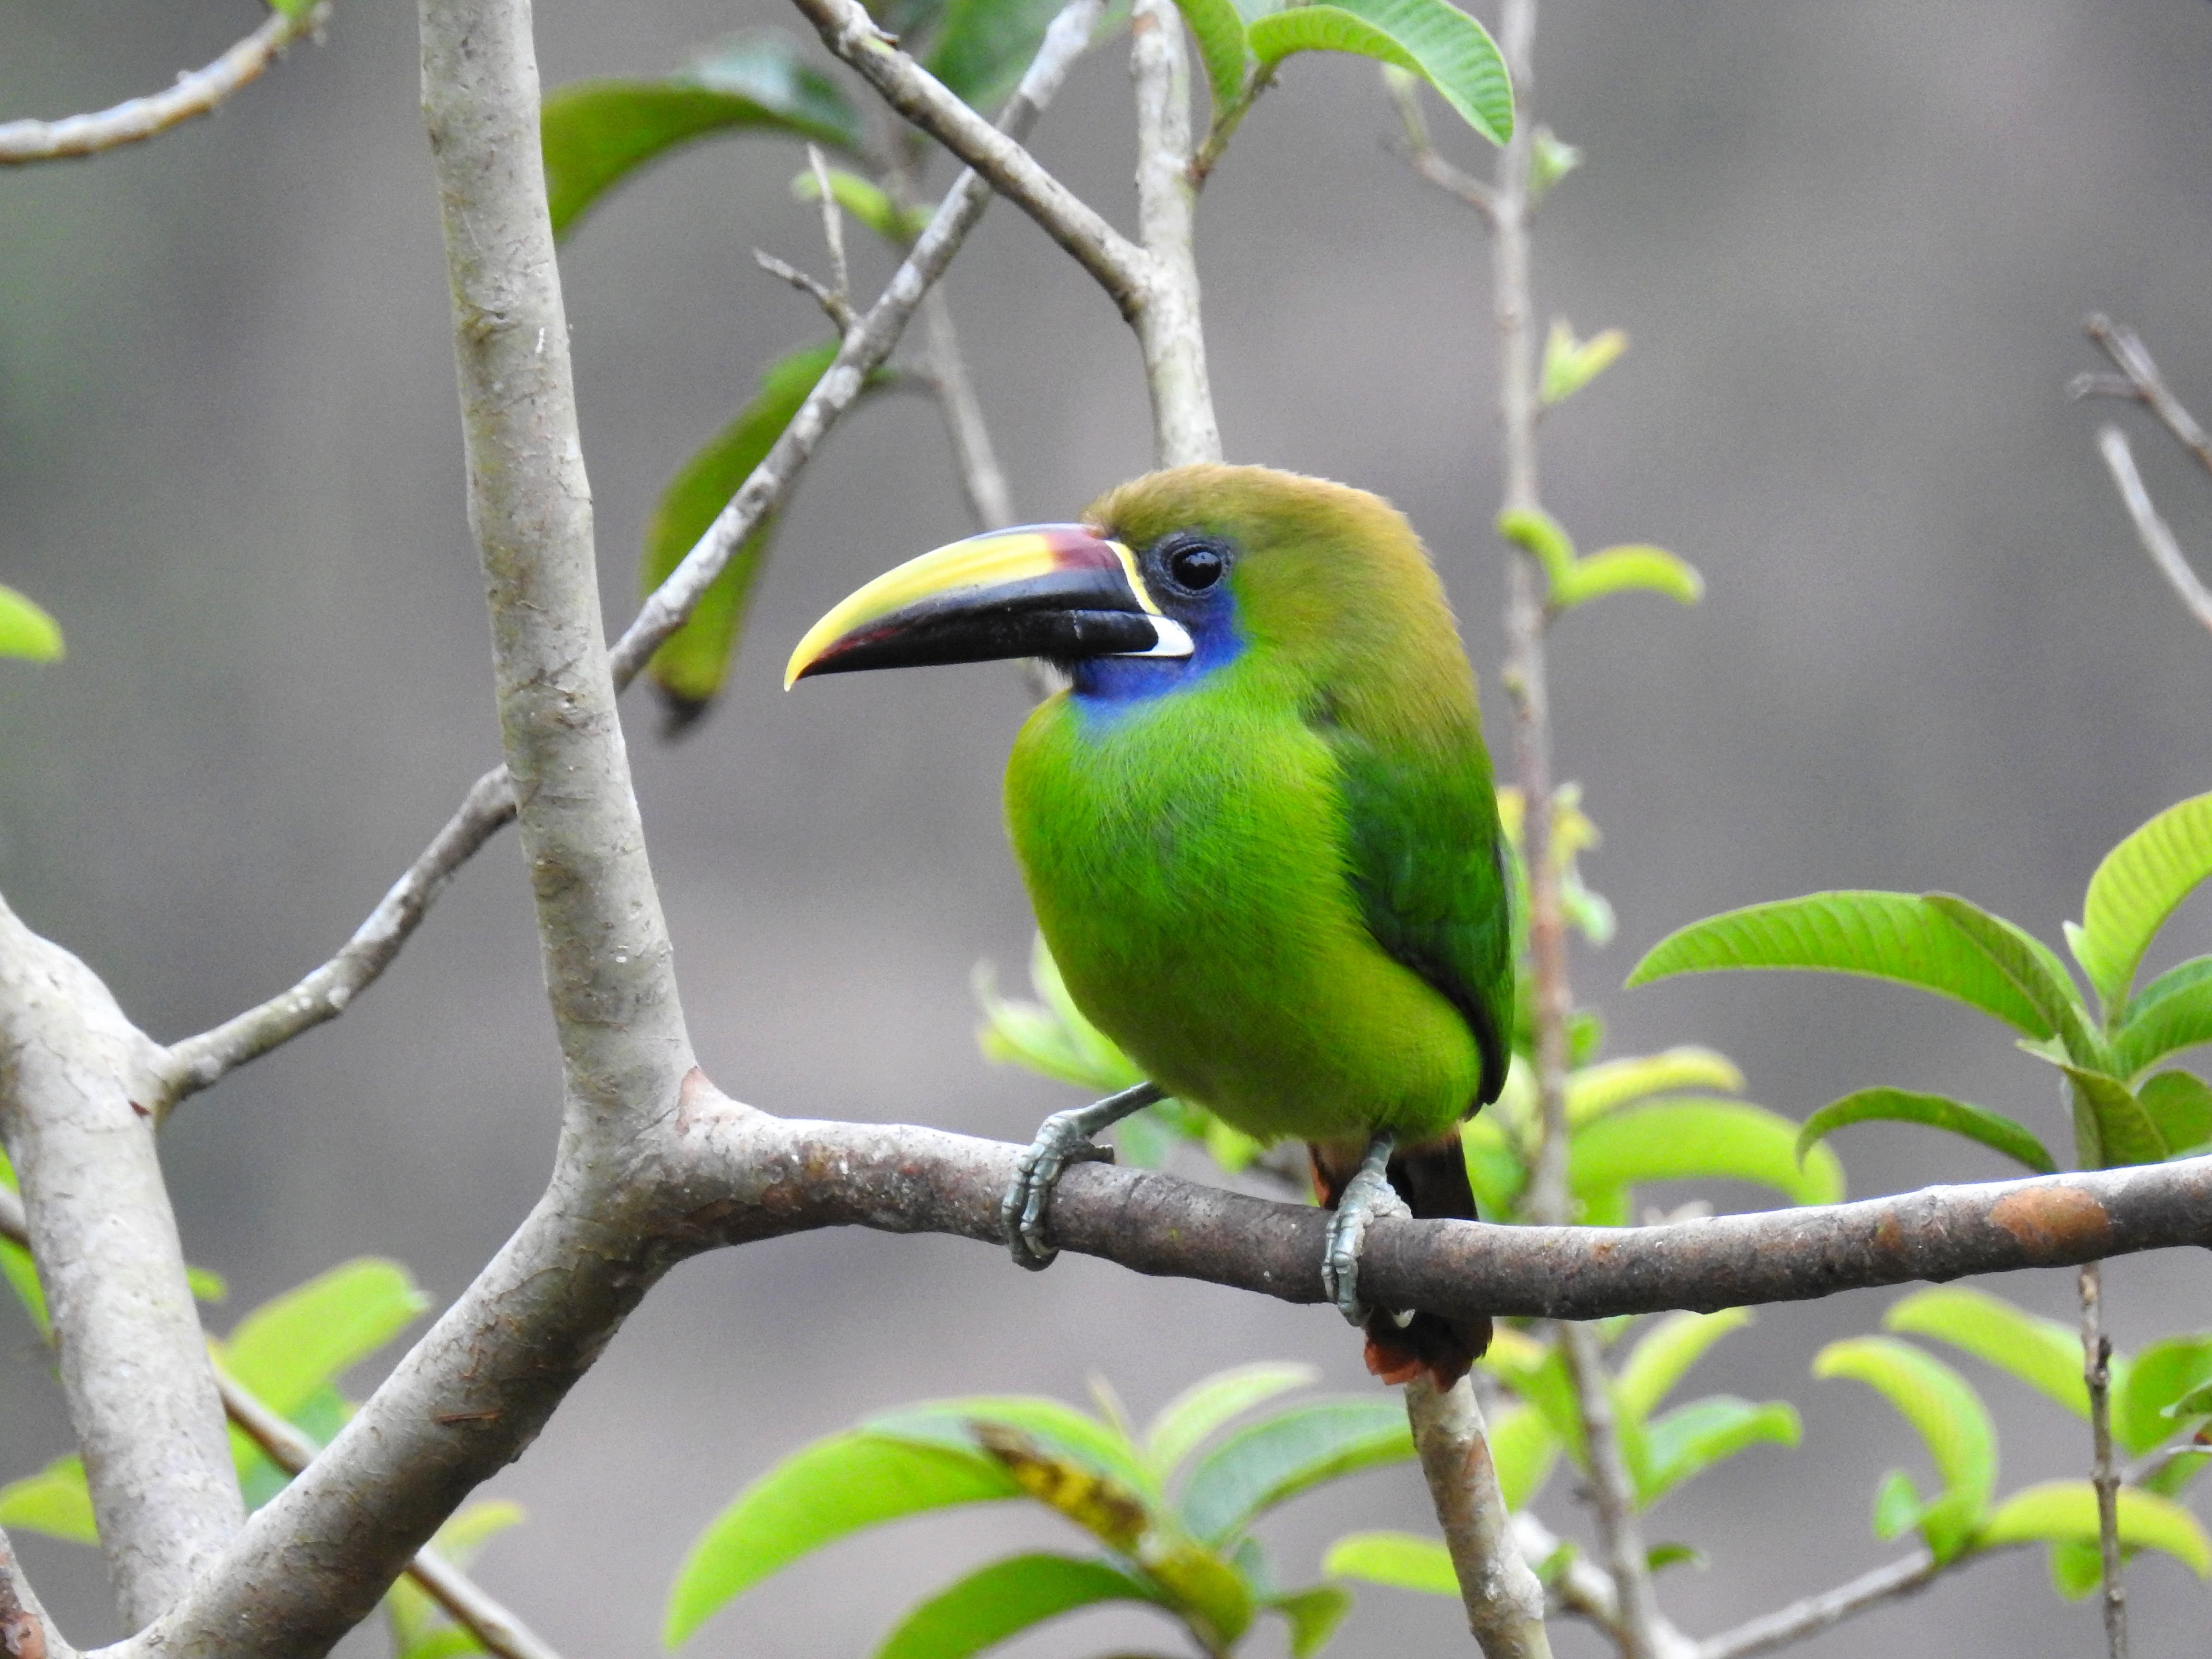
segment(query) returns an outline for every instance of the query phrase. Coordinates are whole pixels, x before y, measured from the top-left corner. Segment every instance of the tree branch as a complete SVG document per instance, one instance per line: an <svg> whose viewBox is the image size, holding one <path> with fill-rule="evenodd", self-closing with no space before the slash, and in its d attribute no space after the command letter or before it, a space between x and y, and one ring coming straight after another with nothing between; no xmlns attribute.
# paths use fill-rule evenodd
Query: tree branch
<svg viewBox="0 0 2212 1659"><path fill-rule="evenodd" d="M98 977L73 955L36 936L0 901L0 1133L19 1177L33 1256L52 1317L61 1381L121 1616L132 1630L155 1618L218 1559L244 1519L226 1432L144 1100L155 1097L159 1049L129 1022Z"/></svg>
<svg viewBox="0 0 2212 1659"><path fill-rule="evenodd" d="M1182 18L1173 0L1134 0L1132 19L1132 75L1135 84L1138 145L1137 183L1140 238L1153 275L1144 305L1130 315L1142 355L1153 416L1157 465L1164 468L1222 459L1222 445L1208 378L1194 243L1197 184L1193 176L1189 71Z"/></svg>
<svg viewBox="0 0 2212 1659"><path fill-rule="evenodd" d="M926 355L932 386L944 417L962 493L979 530L995 529L1015 522L1012 498L969 371L943 289L933 286L922 307L927 340Z"/></svg>
<svg viewBox="0 0 2212 1659"><path fill-rule="evenodd" d="M2094 313L2086 320L2085 330L2120 369L2120 377L2079 375L2069 387L2069 394L2076 398L2093 396L2130 397L2145 404L2208 471L2212 471L2212 439L2172 392L2139 336L2131 329L2114 324L2101 313Z"/></svg>
<svg viewBox="0 0 2212 1659"><path fill-rule="evenodd" d="M1030 216L1096 279L1132 321L1150 299L1154 276L1148 256L1042 167L1018 142L982 118L886 38L856 0L795 0L831 51L859 72L904 118L933 137Z"/></svg>
<svg viewBox="0 0 2212 1659"><path fill-rule="evenodd" d="M2092 1480L2096 1497L2100 1547L2101 1609L2109 1659L2128 1659L2126 1603L2118 1516L2118 1499L2121 1481L2115 1462L2111 1420L2111 1344L2105 1334L2101 1310L2101 1263L2094 1261L2083 1264L2078 1274L2083 1378L2087 1395L2093 1443Z"/></svg>
<svg viewBox="0 0 2212 1659"><path fill-rule="evenodd" d="M1544 1620L1546 1591L1516 1547L1471 1377L1463 1376L1449 1390L1438 1390L1425 1370L1406 1384L1406 1403L1416 1447L1459 1583L1469 1626L1486 1659L1552 1659Z"/></svg>
<svg viewBox="0 0 2212 1659"><path fill-rule="evenodd" d="M1002 1249L997 1209L1022 1148L924 1127L779 1119L730 1100L695 1072L671 1115L637 1126L619 1170L564 1166L523 1228L306 1472L252 1519L218 1568L170 1615L107 1659L301 1659L334 1644L468 1492L520 1453L659 1276L678 1260L717 1247L841 1225L961 1236ZM1847 1289L2080 1261L2153 1249L2212 1244L2212 1158L1924 1192L1857 1203L1630 1229L1520 1227L1384 1218L1370 1231L1362 1279L1380 1302L1440 1312L1583 1317L1811 1298ZM1054 1199L1055 1239L1064 1247L1149 1273L1197 1279L1301 1303L1316 1302L1327 1218L1320 1211L1200 1186L1159 1173L1087 1163L1070 1170Z"/></svg>
<svg viewBox="0 0 2212 1659"><path fill-rule="evenodd" d="M1924 1550L1875 1569L1843 1585L1759 1617L1694 1645L1692 1659L1747 1659L1802 1641L1871 1607L1916 1593L1954 1564L1940 1564Z"/></svg>
<svg viewBox="0 0 2212 1659"><path fill-rule="evenodd" d="M82 157L151 138L188 119L209 112L256 79L296 40L318 33L329 17L330 7L326 0L292 15L276 10L255 30L205 67L179 76L173 85L157 94L133 99L105 110L54 120L22 119L0 124L0 166Z"/></svg>
<svg viewBox="0 0 2212 1659"><path fill-rule="evenodd" d="M0 1659L78 1659L76 1650L60 1638L15 1560L6 1533L0 1529Z"/></svg>
<svg viewBox="0 0 2212 1659"><path fill-rule="evenodd" d="M2142 545L2193 617L2207 628L2212 629L2212 595L2193 570L2172 531L2156 508L2137 469L2126 436L2117 426L2105 426L2097 434L2098 447L2137 532Z"/></svg>

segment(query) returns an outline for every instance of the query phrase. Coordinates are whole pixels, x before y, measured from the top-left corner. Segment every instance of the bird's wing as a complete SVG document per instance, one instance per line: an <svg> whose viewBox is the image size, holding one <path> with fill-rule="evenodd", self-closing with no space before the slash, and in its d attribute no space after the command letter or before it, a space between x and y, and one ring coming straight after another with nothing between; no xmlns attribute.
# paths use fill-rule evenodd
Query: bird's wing
<svg viewBox="0 0 2212 1659"><path fill-rule="evenodd" d="M1367 927L1385 952L1423 977L1459 1010L1475 1037L1484 1062L1478 1104L1494 1101L1505 1079L1514 1012L1510 890L1504 845L1488 769L1478 752L1459 766L1402 758L1339 727L1331 733L1346 802L1347 871Z"/></svg>

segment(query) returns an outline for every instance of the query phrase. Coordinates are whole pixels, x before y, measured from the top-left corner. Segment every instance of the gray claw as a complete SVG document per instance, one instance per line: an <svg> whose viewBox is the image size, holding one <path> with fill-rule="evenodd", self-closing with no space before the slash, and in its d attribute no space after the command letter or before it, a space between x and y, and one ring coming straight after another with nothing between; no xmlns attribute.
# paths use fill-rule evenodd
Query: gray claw
<svg viewBox="0 0 2212 1659"><path fill-rule="evenodd" d="M1360 1297L1358 1285L1360 1257L1368 1228L1376 1216L1407 1213L1406 1206L1389 1183L1386 1170L1395 1138L1386 1133L1377 1134L1370 1143L1359 1170L1345 1187L1331 1220L1322 1270L1324 1295L1354 1327L1364 1327L1371 1311Z"/></svg>
<svg viewBox="0 0 2212 1659"><path fill-rule="evenodd" d="M1092 1137L1109 1126L1164 1097L1157 1085L1146 1083L1085 1107L1055 1113L1043 1121L1035 1139L1018 1159L1016 1173L1000 1206L1000 1228L1016 1264L1036 1272L1049 1265L1059 1253L1048 1235L1050 1198L1067 1164L1089 1161L1114 1162L1114 1150L1096 1145Z"/></svg>

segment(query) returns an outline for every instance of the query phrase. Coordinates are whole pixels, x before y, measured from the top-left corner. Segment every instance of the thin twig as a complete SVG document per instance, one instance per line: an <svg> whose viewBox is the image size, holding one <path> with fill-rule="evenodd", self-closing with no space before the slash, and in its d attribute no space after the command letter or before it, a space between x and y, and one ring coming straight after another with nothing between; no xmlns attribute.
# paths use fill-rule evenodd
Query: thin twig
<svg viewBox="0 0 2212 1659"><path fill-rule="evenodd" d="M97 112L53 120L22 119L0 124L0 166L86 156L149 139L189 119L210 112L258 76L295 41L319 32L331 13L326 0L290 14L276 9L259 27L205 67L181 75L169 88Z"/></svg>
<svg viewBox="0 0 2212 1659"><path fill-rule="evenodd" d="M988 185L971 172L954 183L914 247L775 444L680 564L644 605L612 650L611 665L617 686L626 686L689 615L736 551L787 495L818 446L889 356L917 307L954 257L992 198ZM462 805L338 954L288 991L208 1032L172 1046L161 1104L210 1086L229 1072L338 1014L392 963L453 873L514 815L514 794L504 765L480 776ZM1059 88L1088 40L1103 0L1072 0L1048 30L1040 52L1000 119L1016 136L1025 133Z"/></svg>
<svg viewBox="0 0 2212 1659"><path fill-rule="evenodd" d="M2093 1441L2093 1484L2096 1493L2100 1545L2103 1619L2109 1659L2126 1659L2128 1649L2125 1593L2117 1505L2121 1479L2115 1463L2110 1413L2111 1344L2104 1331L2101 1308L2101 1262L2083 1263L2079 1273L2083 1375L2087 1390Z"/></svg>
<svg viewBox="0 0 2212 1659"><path fill-rule="evenodd" d="M1222 459L1223 450L1207 370L1194 244L1197 186L1192 177L1191 85L1182 16L1173 0L1133 0L1130 63L1135 93L1138 148L1137 185L1140 240L1152 276L1143 307L1130 317L1141 350L1153 416L1156 462L1164 468Z"/></svg>
<svg viewBox="0 0 2212 1659"><path fill-rule="evenodd" d="M1467 173L1449 161L1435 149L1419 100L1418 81L1410 75L1388 75L1385 83L1400 117L1404 140L1400 151L1424 179L1454 196L1489 219L1498 211L1498 191L1492 184Z"/></svg>
<svg viewBox="0 0 2212 1659"><path fill-rule="evenodd" d="M1546 1591L1517 1549L1471 1378L1463 1376L1449 1390L1438 1390L1425 1371L1406 1384L1406 1403L1415 1444L1459 1583L1469 1626L1486 1659L1551 1659L1544 1622Z"/></svg>
<svg viewBox="0 0 2212 1659"><path fill-rule="evenodd" d="M757 248L753 252L753 258L760 268L813 299L838 331L841 339L853 331L857 320L846 295L837 287L825 283L783 259Z"/></svg>
<svg viewBox="0 0 2212 1659"><path fill-rule="evenodd" d="M953 453L957 479L978 530L995 529L1015 522L1015 513L1010 489L997 457L981 404L975 392L943 288L933 285L923 306L927 359L932 386L943 415Z"/></svg>
<svg viewBox="0 0 2212 1659"><path fill-rule="evenodd" d="M2208 629L2212 629L2212 593L2197 576L2172 531L2156 508L2137 469L2126 436L2117 426L2105 426L2097 434L2098 447L2136 529L2142 545L2192 616Z"/></svg>
<svg viewBox="0 0 2212 1659"><path fill-rule="evenodd" d="M2212 438L2172 392L2139 336L2132 329L2115 324L2100 313L2086 319L2086 331L2121 370L2119 377L2086 374L2076 378L2069 389L2073 398L2124 396L2143 403L2208 471L2212 471Z"/></svg>
<svg viewBox="0 0 2212 1659"><path fill-rule="evenodd" d="M843 232L843 214L833 187L827 161L819 146L811 143L807 146L808 160L817 192L825 242L830 256L833 289L848 320L852 316L850 273Z"/></svg>
<svg viewBox="0 0 2212 1659"><path fill-rule="evenodd" d="M1844 1584L1757 1618L1696 1644L1691 1659L1749 1659L1807 1638L1863 1612L1916 1593L1956 1563L1941 1564L1924 1550L1875 1569Z"/></svg>
<svg viewBox="0 0 2212 1659"><path fill-rule="evenodd" d="M404 1574L487 1650L505 1659L560 1659L560 1655L512 1613L434 1550L427 1547L416 1553ZM265 1405L219 1366L216 1376L228 1415L277 1467L294 1477L302 1474L322 1449L313 1439Z"/></svg>

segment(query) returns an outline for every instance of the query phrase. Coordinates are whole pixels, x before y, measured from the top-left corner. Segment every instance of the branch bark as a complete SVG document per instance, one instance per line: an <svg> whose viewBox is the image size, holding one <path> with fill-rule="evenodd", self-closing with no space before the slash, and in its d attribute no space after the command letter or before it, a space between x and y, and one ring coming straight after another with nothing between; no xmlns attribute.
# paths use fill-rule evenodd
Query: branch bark
<svg viewBox="0 0 2212 1659"><path fill-rule="evenodd" d="M128 1022L106 987L79 959L33 933L0 901L0 1134L17 1173L36 1265L51 1315L62 1385L122 1619L133 1630L155 1619L217 1560L244 1519L223 1420L144 1102L156 1096L159 1048Z"/></svg>
<svg viewBox="0 0 2212 1659"><path fill-rule="evenodd" d="M1948 1564L1938 1563L1925 1550L1873 1570L1846 1583L1756 1619L1696 1644L1689 1659L1747 1659L1795 1644L1869 1609L1918 1591L1945 1571Z"/></svg>
<svg viewBox="0 0 2212 1659"><path fill-rule="evenodd" d="M2126 1602L2118 1516L2118 1499L2121 1481L2115 1461L2111 1421L2111 1345L2104 1332L2100 1261L2083 1263L2078 1276L2084 1384L2087 1389L2093 1440L2092 1480L2097 1503L2100 1547L2101 1611L2109 1659L2126 1659L2128 1650Z"/></svg>
<svg viewBox="0 0 2212 1659"><path fill-rule="evenodd" d="M1440 1391L1425 1371L1406 1384L1406 1403L1419 1455L1458 1580L1470 1628L1486 1659L1552 1659L1544 1620L1545 1589L1516 1547L1471 1377L1462 1376L1451 1389Z"/></svg>
<svg viewBox="0 0 2212 1659"><path fill-rule="evenodd" d="M59 1638L16 1562L5 1531L0 1531L0 1659L78 1659L75 1650Z"/></svg>
<svg viewBox="0 0 2212 1659"><path fill-rule="evenodd" d="M2212 438L2172 392L2157 365L2135 331L2115 324L2100 313L2093 313L2085 322L2085 330L2121 371L2117 385L2106 376L2078 376L2069 391L2074 397L2115 395L2132 398L2146 405L2206 470L2212 472Z"/></svg>
<svg viewBox="0 0 2212 1659"><path fill-rule="evenodd" d="M1193 175L1190 76L1182 18L1174 0L1134 0L1132 19L1132 74L1135 85L1138 145L1137 185L1140 238L1152 275L1143 306L1130 316L1141 350L1152 409L1157 464L1163 468L1223 459L1222 446L1207 372L1194 242L1198 184Z"/></svg>
<svg viewBox="0 0 2212 1659"><path fill-rule="evenodd" d="M194 117L208 113L257 78L295 42L319 32L331 13L326 0L293 15L274 10L261 26L204 68L180 75L171 88L97 112L53 120L22 119L0 124L0 167L82 157L149 139Z"/></svg>

